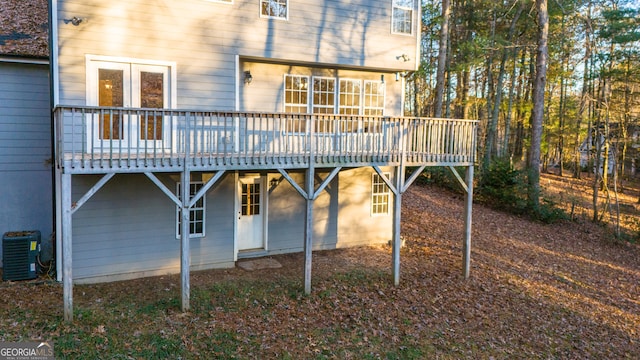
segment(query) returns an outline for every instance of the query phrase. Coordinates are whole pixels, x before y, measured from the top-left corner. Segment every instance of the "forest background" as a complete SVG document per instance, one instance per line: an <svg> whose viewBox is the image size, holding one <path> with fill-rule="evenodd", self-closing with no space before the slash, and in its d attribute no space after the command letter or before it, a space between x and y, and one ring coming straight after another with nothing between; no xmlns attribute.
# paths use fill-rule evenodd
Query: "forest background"
<svg viewBox="0 0 640 360"><path fill-rule="evenodd" d="M640 2L619 0L518 0L500 1L478 0L422 0L421 62L418 72L400 74L407 79L406 113L421 116L473 119L480 119L478 146L480 165L477 174L479 199L545 220L551 221L560 215L540 196L540 172L552 172L560 176L592 177L590 217L592 221L613 223L617 236L622 236L618 193L624 190L624 180L635 180L638 173L640 153Z"/></svg>

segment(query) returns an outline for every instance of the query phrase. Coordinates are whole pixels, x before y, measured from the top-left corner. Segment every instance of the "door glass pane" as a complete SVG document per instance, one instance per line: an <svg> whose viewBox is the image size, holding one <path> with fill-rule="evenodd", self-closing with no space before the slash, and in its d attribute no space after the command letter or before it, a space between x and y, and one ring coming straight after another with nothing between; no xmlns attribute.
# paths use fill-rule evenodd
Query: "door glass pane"
<svg viewBox="0 0 640 360"><path fill-rule="evenodd" d="M140 73L140 99L142 108L155 108L162 109L164 106L164 73L144 72ZM140 140L162 140L162 114L151 111L143 113L140 119Z"/></svg>
<svg viewBox="0 0 640 360"><path fill-rule="evenodd" d="M110 107L123 107L123 70L118 70L98 69L99 82L98 86L99 98L99 106ZM106 110L100 117L100 139L122 139L122 115L116 110Z"/></svg>
<svg viewBox="0 0 640 360"><path fill-rule="evenodd" d="M242 216L257 215L260 213L260 184L242 184L242 194L241 198L242 202L241 207Z"/></svg>

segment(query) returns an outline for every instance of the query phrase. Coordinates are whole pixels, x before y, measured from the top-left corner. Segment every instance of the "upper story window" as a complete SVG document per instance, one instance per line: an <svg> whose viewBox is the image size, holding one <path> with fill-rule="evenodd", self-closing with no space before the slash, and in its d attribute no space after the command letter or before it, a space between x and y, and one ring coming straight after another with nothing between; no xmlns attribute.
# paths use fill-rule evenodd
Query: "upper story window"
<svg viewBox="0 0 640 360"><path fill-rule="evenodd" d="M261 17L264 17L280 19L288 19L288 0L260 0L260 5Z"/></svg>
<svg viewBox="0 0 640 360"><path fill-rule="evenodd" d="M335 84L336 82L334 78L318 77L314 77L313 80L313 104L312 102L313 113L331 114L335 114Z"/></svg>
<svg viewBox="0 0 640 360"><path fill-rule="evenodd" d="M308 113L309 91L308 83L310 79L306 76L296 75L285 75L284 84L285 84L284 89L285 94L284 99L284 111L288 113ZM306 121L303 119L296 119L294 118L287 122L287 131L291 133L306 132Z"/></svg>
<svg viewBox="0 0 640 360"><path fill-rule="evenodd" d="M339 114L348 115L359 115L361 103L360 99L361 95L361 80L345 79L340 79L339 88Z"/></svg>
<svg viewBox="0 0 640 360"><path fill-rule="evenodd" d="M308 91L309 93L308 84L309 79L307 76L295 75L285 75L285 94L284 111L290 113L308 113Z"/></svg>
<svg viewBox="0 0 640 360"><path fill-rule="evenodd" d="M309 84L310 77L302 75L292 75L284 74L284 111L288 113L338 114L349 115L383 116L385 105L385 85L382 81L372 80L364 80L315 76L311 78L311 84Z"/></svg>
<svg viewBox="0 0 640 360"><path fill-rule="evenodd" d="M364 85L364 94L363 115L370 116L384 116L384 104L385 94L384 83L376 81L365 80Z"/></svg>
<svg viewBox="0 0 640 360"><path fill-rule="evenodd" d="M392 33L401 34L412 34L412 23L414 8L414 0L392 0Z"/></svg>

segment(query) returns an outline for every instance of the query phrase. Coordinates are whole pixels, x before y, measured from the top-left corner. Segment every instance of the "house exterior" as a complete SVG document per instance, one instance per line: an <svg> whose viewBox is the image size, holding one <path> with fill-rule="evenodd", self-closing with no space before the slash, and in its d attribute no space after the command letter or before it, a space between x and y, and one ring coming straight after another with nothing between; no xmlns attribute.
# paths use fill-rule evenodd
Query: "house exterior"
<svg viewBox="0 0 640 360"><path fill-rule="evenodd" d="M596 136L589 136L583 141L579 147L580 161L580 168L588 169L591 163L591 171L595 173L595 166L596 150L598 146L597 140L602 147L605 141L605 136L598 132ZM606 154L604 148L601 151L598 173L603 174L604 163L607 161L607 173L612 174L615 166L616 166L615 148L608 146L608 154Z"/></svg>
<svg viewBox="0 0 640 360"><path fill-rule="evenodd" d="M47 22L47 0L0 0L0 185L0 234L29 230L39 230L42 234L44 262L51 257L51 249L50 236L53 230L53 219L52 160L51 147L52 135L49 83ZM0 268L2 263L2 247L0 247Z"/></svg>
<svg viewBox="0 0 640 360"><path fill-rule="evenodd" d="M182 309L189 309L189 271L234 266L237 259L300 251L305 253L305 292L311 291L311 251L394 241L394 280L399 280L400 200L406 189L425 166L466 166L467 180L459 179L468 190L467 243L469 238L476 121L403 117L404 75L418 68L420 5L416 0L361 1L257 0L193 0L150 2L143 0L51 0L51 69L53 102L58 274L64 285L65 318L72 319L72 283L106 281L180 272L182 285ZM413 176L406 177L406 167L417 167Z"/></svg>

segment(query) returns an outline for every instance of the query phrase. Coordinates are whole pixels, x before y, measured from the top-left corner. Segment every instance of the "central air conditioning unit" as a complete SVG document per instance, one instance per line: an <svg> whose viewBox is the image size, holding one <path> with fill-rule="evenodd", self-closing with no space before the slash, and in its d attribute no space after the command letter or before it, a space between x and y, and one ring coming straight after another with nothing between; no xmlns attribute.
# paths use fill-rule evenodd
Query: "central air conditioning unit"
<svg viewBox="0 0 640 360"><path fill-rule="evenodd" d="M33 279L37 277L37 257L40 250L41 232L36 230L34 231L8 232L3 235L2 243L3 273L3 281L10 280L22 280Z"/></svg>

